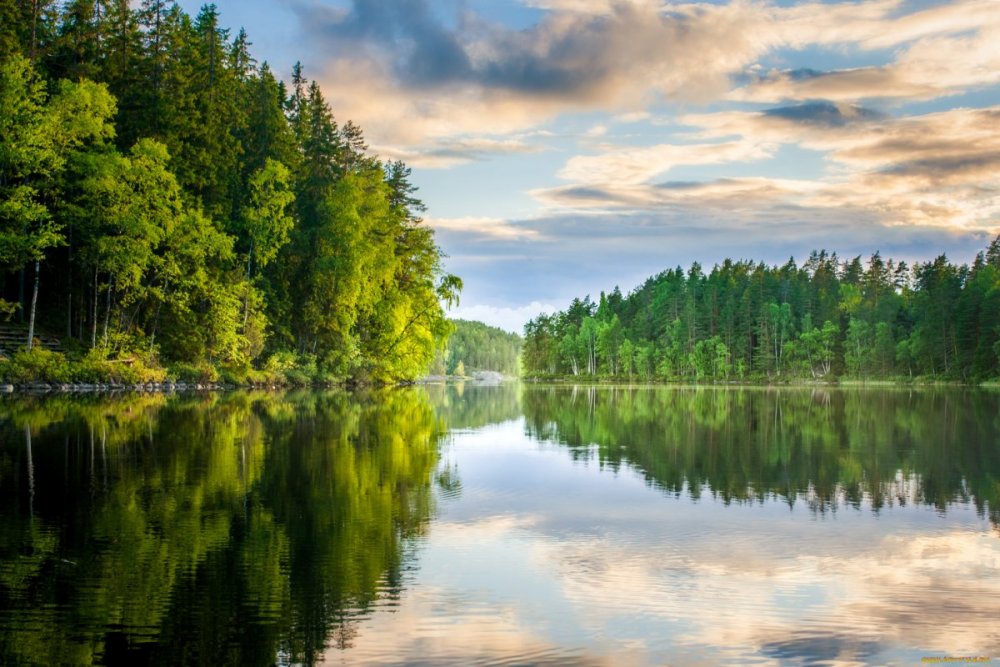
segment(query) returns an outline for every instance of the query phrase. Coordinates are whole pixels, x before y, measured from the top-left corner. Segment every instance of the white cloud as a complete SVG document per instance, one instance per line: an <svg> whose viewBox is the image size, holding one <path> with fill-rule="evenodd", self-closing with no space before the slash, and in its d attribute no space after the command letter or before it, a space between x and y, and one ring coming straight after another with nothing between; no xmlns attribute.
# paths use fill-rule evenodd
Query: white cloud
<svg viewBox="0 0 1000 667"><path fill-rule="evenodd" d="M543 313L547 314L556 313L559 309L551 304L535 301L526 305L510 307L506 306L492 306L483 304L461 305L448 312L450 318L478 321L497 327L510 332L521 334L525 323Z"/></svg>
<svg viewBox="0 0 1000 667"><path fill-rule="evenodd" d="M653 0L536 0L526 3L545 10L537 24L518 30L488 22L470 12L459 13L449 27L418 3L368 9L373 0L354 0L354 8L347 12L305 3L296 6L317 59L321 61L319 77L337 115L360 122L377 145L414 146L468 135L493 137L538 127L562 113L583 110L603 110L620 114L621 123L643 118L650 104L663 99L700 103L724 98L756 102L795 99L854 100L873 97L929 99L1000 82L1000 4L995 0L962 0L913 12L900 0L799 4L788 7L737 0L721 5L705 3L665 3ZM760 60L782 49L810 48L876 50L895 48L889 62L812 75L774 70L733 91L732 78L759 71ZM424 157L434 167L458 163Z"/></svg>
<svg viewBox="0 0 1000 667"><path fill-rule="evenodd" d="M850 46L866 49L898 48L891 62L826 72L774 70L729 93L726 98L737 101L764 102L819 99L849 101L878 98L893 99L927 100L997 84L1000 80L1000 4L994 0L972 0L952 3L909 14L896 15L902 6L899 2L800 6L787 9L777 23L782 40L794 48Z"/></svg>
<svg viewBox="0 0 1000 667"><path fill-rule="evenodd" d="M590 156L576 156L570 159L558 174L562 179L586 183L621 183L630 184L641 183L681 165L702 165L759 160L770 157L774 151L774 146L744 142L732 142L712 144L662 144L650 147L628 148L614 148L600 155Z"/></svg>
<svg viewBox="0 0 1000 667"><path fill-rule="evenodd" d="M352 10L324 14L319 3L296 3L308 29L306 44L322 65L315 70L338 118L359 121L379 153L424 168L448 168L504 154L506 170L489 175L491 192L502 191L510 165L525 169L516 182L525 183L533 169L548 169L556 151L566 151L562 166L531 192L541 208L534 219L506 220L492 217L431 219L452 270L466 277L471 304L552 303L669 265L724 252L770 257L774 247L801 253L814 247L903 249L923 253L933 242L950 251L978 247L985 235L1000 231L998 107L910 115L914 106L894 106L917 100L936 100L920 108L948 109L949 96L976 91L987 95L962 97L964 104L996 99L1000 78L1000 1L960 0L932 5L891 0L780 5L771 2L669 3L653 0L524 0L540 10L536 24L517 29L483 19L461 2L463 9L444 19L428 8L431 4L352 0ZM822 101L828 108L790 108L759 112L759 106L780 100ZM814 67L826 57L852 66L820 73L801 68L800 50ZM787 163L804 150L814 152L806 169ZM686 182L717 164L726 176ZM580 132L570 133L558 122L569 116ZM863 107L869 99L879 99L879 114ZM496 323L508 316L482 309ZM548 150L544 160L530 159L535 150ZM515 316L510 327L518 330L526 317ZM677 132L678 121L692 128L686 135ZM553 175L565 180L553 188Z"/></svg>
<svg viewBox="0 0 1000 667"><path fill-rule="evenodd" d="M629 4L640 6L656 10L664 6L663 0L520 0L522 5L542 9L591 14L612 14L618 5Z"/></svg>
<svg viewBox="0 0 1000 667"><path fill-rule="evenodd" d="M586 131L583 135L585 138L589 138L593 139L602 137L606 135L608 131L608 127L603 124L599 124L592 127Z"/></svg>
<svg viewBox="0 0 1000 667"><path fill-rule="evenodd" d="M790 46L802 48L812 45L856 45L865 50L884 49L936 35L955 35L998 23L996 0L962 0L942 4L913 12L906 12L906 4L901 0L875 0L868 2L812 3L797 4L776 11L783 39Z"/></svg>
<svg viewBox="0 0 1000 667"><path fill-rule="evenodd" d="M436 230L442 230L464 235L483 238L489 240L537 240L541 238L540 232L523 224L516 224L508 220L499 218L477 217L447 218L437 218L431 217L425 219L424 223Z"/></svg>
<svg viewBox="0 0 1000 667"><path fill-rule="evenodd" d="M337 115L359 121L378 145L412 145L465 134L503 134L536 127L560 113L580 109L605 109L633 112L660 97L709 101L729 89L729 76L742 70L776 44L756 38L773 18L758 7L740 2L723 5L674 4L665 14L657 2L613 2L599 14L553 7L537 25L518 31L485 22L469 14L463 15L460 27L451 33L439 26L418 33L412 25L427 23L399 15L397 30L411 31L407 38L375 43L345 38L349 17L309 5L298 8L319 57L325 59L319 77ZM442 65L433 71L411 71L416 62ZM429 53L421 60L405 49L423 49ZM369 32L390 35L394 28L388 25ZM444 47L452 49L445 58Z"/></svg>
<svg viewBox="0 0 1000 667"><path fill-rule="evenodd" d="M517 137L503 138L479 137L443 139L434 143L407 147L393 146L371 146L372 150L384 159L395 160L402 160L412 167L428 169L445 169L495 156L538 153L543 150L540 146L527 143L524 139Z"/></svg>
<svg viewBox="0 0 1000 667"><path fill-rule="evenodd" d="M958 109L912 117L892 118L847 105L812 104L760 112L728 112L684 115L682 122L699 128L693 135L702 139L730 139L723 143L668 144L636 149L612 149L601 155L572 157L559 174L572 184L531 192L544 205L575 210L687 210L693 216L712 213L728 215L734 223L739 220L814 218L823 211L879 221L883 225L906 225L1000 232L1000 188L994 179L1000 168L1000 108ZM689 164L728 164L764 159L774 154L780 144L796 145L826 154L827 174L816 181L747 176L692 183L665 183L655 180L675 166Z"/></svg>
<svg viewBox="0 0 1000 667"><path fill-rule="evenodd" d="M631 123L636 123L648 120L653 116L647 111L633 111L619 114L614 116L612 120L617 123L622 123L626 124Z"/></svg>

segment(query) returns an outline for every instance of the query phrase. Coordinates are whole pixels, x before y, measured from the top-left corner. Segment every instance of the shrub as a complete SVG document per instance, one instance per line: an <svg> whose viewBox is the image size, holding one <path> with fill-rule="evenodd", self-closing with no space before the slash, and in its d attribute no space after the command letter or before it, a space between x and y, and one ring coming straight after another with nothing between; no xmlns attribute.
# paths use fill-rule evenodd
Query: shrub
<svg viewBox="0 0 1000 667"><path fill-rule="evenodd" d="M95 348L88 351L82 358L71 365L71 374L73 382L91 383L144 384L163 381L167 374L155 361L151 353L138 353L126 354L110 360L104 348Z"/></svg>
<svg viewBox="0 0 1000 667"><path fill-rule="evenodd" d="M199 384L214 383L219 380L219 372L212 366L204 362L196 363L187 363L179 362L169 366L167 375L178 382L182 382Z"/></svg>
<svg viewBox="0 0 1000 667"><path fill-rule="evenodd" d="M0 362L0 377L9 383L20 384L31 382L41 382L60 383L69 382L71 377L69 364L62 353L51 351L41 346L35 346L31 350L23 349L17 351L11 358Z"/></svg>

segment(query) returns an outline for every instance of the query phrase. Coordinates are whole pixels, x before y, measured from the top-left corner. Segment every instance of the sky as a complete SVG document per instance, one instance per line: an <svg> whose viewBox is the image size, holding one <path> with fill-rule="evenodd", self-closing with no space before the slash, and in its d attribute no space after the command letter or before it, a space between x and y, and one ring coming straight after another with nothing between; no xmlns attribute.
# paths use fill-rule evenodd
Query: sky
<svg viewBox="0 0 1000 667"><path fill-rule="evenodd" d="M966 264L1000 232L1000 0L811 2L669 2L646 0L217 0L223 26L247 29L255 56L287 79L296 60L320 84L338 122L352 120L363 128L374 153L408 163L445 258L445 269L465 280L461 303L451 314L517 331L537 313L564 309L572 299L619 287L625 294L662 270L699 262L707 269L728 257L783 264L791 257L802 263L812 250L827 249L845 257L875 253L914 263L944 254ZM195 14L201 3L184 1L180 6Z"/></svg>

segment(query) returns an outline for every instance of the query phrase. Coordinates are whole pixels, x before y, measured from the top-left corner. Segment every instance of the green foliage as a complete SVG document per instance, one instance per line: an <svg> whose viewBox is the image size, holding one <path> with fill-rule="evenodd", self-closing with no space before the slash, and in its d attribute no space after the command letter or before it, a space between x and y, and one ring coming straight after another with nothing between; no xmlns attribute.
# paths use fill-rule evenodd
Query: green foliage
<svg viewBox="0 0 1000 667"><path fill-rule="evenodd" d="M14 55L0 62L0 270L8 272L24 268L29 262L38 265L52 249L66 243L60 221L53 217L53 203L58 200L58 187L68 162L88 147L99 146L114 133L109 121L115 110L114 101L105 88L92 82L71 83L64 81L59 83L53 96L46 96L43 78L38 76L27 59ZM31 308L33 325L35 307L34 296Z"/></svg>
<svg viewBox="0 0 1000 667"><path fill-rule="evenodd" d="M927 377L976 382L1000 376L1000 240L998 236L970 267L953 265L944 256L912 267L873 254L865 266L858 257L843 262L824 251L813 253L801 267L791 260L781 267L727 260L706 275L697 263L686 273L679 268L656 275L625 297L616 289L597 303L576 299L565 312L540 316L526 324L522 356L523 371L529 376L592 375L668 380L729 380L770 381L798 378L829 380L841 377L862 379Z"/></svg>
<svg viewBox="0 0 1000 667"><path fill-rule="evenodd" d="M247 278L252 278L254 268L263 269L276 257L278 253L290 240L289 235L294 226L294 221L287 209L294 200L295 196L291 189L290 174L287 168L279 162L268 158L263 167L252 175L249 181L248 205L244 208L243 217L246 236L249 242L247 253Z"/></svg>
<svg viewBox="0 0 1000 667"><path fill-rule="evenodd" d="M7 382L18 384L33 382L54 382L61 383L70 381L70 372L64 356L60 353L51 351L41 346L36 346L29 350L22 349L14 353L10 359L0 361L0 376Z"/></svg>
<svg viewBox="0 0 1000 667"><path fill-rule="evenodd" d="M6 382L17 384L36 382L59 384L74 383L88 384L109 383L128 385L160 382L166 378L166 373L147 356L142 354L125 355L112 359L107 358L104 350L99 349L91 350L80 359L68 359L63 353L51 351L41 346L35 346L30 350L22 349L14 353L11 358L0 360L0 379Z"/></svg>
<svg viewBox="0 0 1000 667"><path fill-rule="evenodd" d="M182 382L196 384L216 383L220 378L220 374L218 370L215 366L205 363L189 363L180 362L169 365L167 372L167 376L177 382Z"/></svg>
<svg viewBox="0 0 1000 667"><path fill-rule="evenodd" d="M115 359L109 359L102 349L92 349L78 361L70 365L70 378L73 383L105 383L109 382L128 385L161 382L167 378L166 372L157 366L154 358L140 350L135 351L130 354L124 354Z"/></svg>
<svg viewBox="0 0 1000 667"><path fill-rule="evenodd" d="M423 374L450 333L443 306L456 300L462 281L443 272L433 234L417 216L424 209L409 181L410 170L399 161L384 165L368 153L361 129L349 121L338 125L316 82L308 83L297 66L291 96L266 65L255 64L245 32L231 39L214 5L206 5L193 20L176 4L147 0L136 8L125 2L36 3L30 13L32 32L3 25L0 47L0 272L24 272L45 288L31 303L8 281L0 286L0 312L38 319L41 329L58 333L68 346L100 350L113 357L138 346L160 351L163 363L223 369L227 378L269 378L262 361L282 349L314 360L297 366L296 380L391 382ZM28 9L0 4L0 18L26 19Z"/></svg>
<svg viewBox="0 0 1000 667"><path fill-rule="evenodd" d="M455 329L448 338L447 347L437 353L437 359L443 367L442 374L450 374L461 375L456 370L460 362L469 372L480 371L494 371L510 377L518 375L518 360L521 348L521 337L481 322L462 320L450 320Z"/></svg>

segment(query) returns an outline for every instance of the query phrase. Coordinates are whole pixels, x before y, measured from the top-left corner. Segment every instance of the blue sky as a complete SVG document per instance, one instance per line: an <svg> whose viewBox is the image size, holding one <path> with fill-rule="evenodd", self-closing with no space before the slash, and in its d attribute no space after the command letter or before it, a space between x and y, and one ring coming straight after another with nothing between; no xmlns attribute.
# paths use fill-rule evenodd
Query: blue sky
<svg viewBox="0 0 1000 667"><path fill-rule="evenodd" d="M225 0L216 3L224 25L247 28L255 55L286 76L297 59L320 82L338 120L359 123L377 154L409 163L450 270L466 281L461 305L453 314L517 330L540 310L563 309L571 298L619 287L626 292L662 269L698 261L708 267L728 256L781 263L824 247L847 257L875 252L911 262L943 253L967 263L1000 229L1000 0L816 2L666 2L655 0ZM182 2L184 9L196 13L199 3Z"/></svg>

